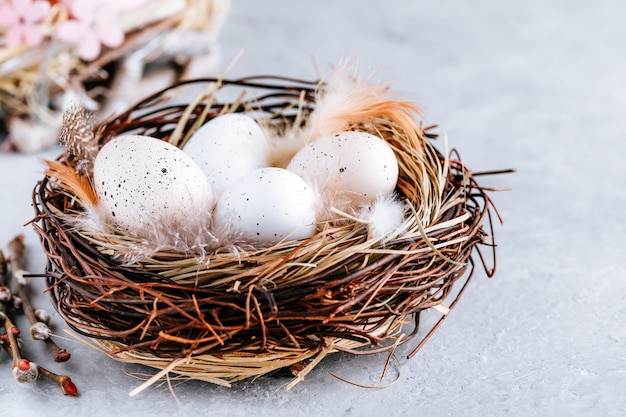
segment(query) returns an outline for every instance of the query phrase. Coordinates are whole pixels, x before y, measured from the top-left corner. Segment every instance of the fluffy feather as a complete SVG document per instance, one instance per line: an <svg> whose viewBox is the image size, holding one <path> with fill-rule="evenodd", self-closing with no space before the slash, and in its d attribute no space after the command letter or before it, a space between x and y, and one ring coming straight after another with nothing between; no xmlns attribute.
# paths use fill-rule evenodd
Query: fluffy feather
<svg viewBox="0 0 626 417"><path fill-rule="evenodd" d="M218 241L209 229L210 212L200 213L192 219L158 219L151 218L144 222L144 227L134 232L118 229L107 223L105 213L97 206L87 207L79 213L64 216L64 221L80 234L97 239L100 250L109 250L114 257L129 264L133 264L152 257L159 252L173 252L197 257L200 264L207 259L207 255L218 246Z"/></svg>
<svg viewBox="0 0 626 417"><path fill-rule="evenodd" d="M209 229L211 214L208 210L204 213L199 213L194 218L176 219L150 219L145 223L146 227L136 233L125 231L126 235L136 238L126 242L125 249L119 252L124 254L124 260L131 263L150 257L159 252L172 252L196 256L199 260L206 259L206 255L214 250L217 245L217 240Z"/></svg>
<svg viewBox="0 0 626 417"><path fill-rule="evenodd" d="M289 163L296 153L305 145L304 134L304 130L300 128L290 127L284 132L273 131L269 129L265 129L269 141L270 147L269 151L270 155L269 161L271 166L283 168L286 168Z"/></svg>
<svg viewBox="0 0 626 417"><path fill-rule="evenodd" d="M405 220L405 215L406 207L405 203L399 200L393 195L388 197L380 197L373 203L362 208L358 215L358 218L368 223L368 233L370 238L376 240L384 240L394 236Z"/></svg>
<svg viewBox="0 0 626 417"><path fill-rule="evenodd" d="M60 141L66 148L69 154L76 158L76 170L80 173L89 175L93 167L93 162L99 149L97 137L100 133L95 131L95 126L96 120L94 114L80 106L72 105L64 112L62 122L62 128L60 136Z"/></svg>
<svg viewBox="0 0 626 417"><path fill-rule="evenodd" d="M57 180L59 185L63 190L76 197L83 207L94 207L97 203L97 196L88 178L77 173L75 169L70 166L54 161L46 160L44 162L47 167L45 171L46 175Z"/></svg>
<svg viewBox="0 0 626 417"><path fill-rule="evenodd" d="M327 83L322 85L317 93L316 108L312 114L308 128L308 140L313 140L321 136L332 134L356 128L374 128L378 125L392 123L398 126L417 150L422 148L414 115L421 116L421 111L418 106L408 101L398 99L389 89L389 83L374 82L370 78L357 78L354 66L346 62L336 69Z"/></svg>

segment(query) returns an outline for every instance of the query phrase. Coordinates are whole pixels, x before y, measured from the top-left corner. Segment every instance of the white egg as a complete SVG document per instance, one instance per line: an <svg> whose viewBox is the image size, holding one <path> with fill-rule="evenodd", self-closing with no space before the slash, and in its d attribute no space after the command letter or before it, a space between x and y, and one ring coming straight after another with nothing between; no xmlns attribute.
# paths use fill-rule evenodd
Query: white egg
<svg viewBox="0 0 626 417"><path fill-rule="evenodd" d="M95 158L93 171L94 187L99 200L99 205L107 220L122 230L135 232L140 236L143 228L152 227L151 222L183 222L198 217L212 208L214 200L210 185L203 172L189 156L173 145L155 138L137 135L124 135L113 139L103 146Z"/></svg>
<svg viewBox="0 0 626 417"><path fill-rule="evenodd" d="M269 166L269 147L267 137L256 121L248 115L237 113L230 113L216 117L205 124L193 134L183 149L201 168L208 178L214 192L218 196L227 188L242 176L256 169Z"/></svg>
<svg viewBox="0 0 626 417"><path fill-rule="evenodd" d="M256 170L242 177L218 199L214 214L215 229L228 232L236 241L241 240L252 243L271 244L276 243L284 239L289 240L304 239L310 237L315 233L316 223L317 195L305 181L293 172L280 168L271 167Z"/></svg>
<svg viewBox="0 0 626 417"><path fill-rule="evenodd" d="M375 201L377 197L388 195L393 192L398 180L399 171L397 159L390 145L382 139L369 133L356 131L348 131L329 136L323 136L313 141L301 149L290 162L287 168L302 177L308 182L320 188L321 192L334 202L341 209L352 208L356 209L360 206Z"/></svg>

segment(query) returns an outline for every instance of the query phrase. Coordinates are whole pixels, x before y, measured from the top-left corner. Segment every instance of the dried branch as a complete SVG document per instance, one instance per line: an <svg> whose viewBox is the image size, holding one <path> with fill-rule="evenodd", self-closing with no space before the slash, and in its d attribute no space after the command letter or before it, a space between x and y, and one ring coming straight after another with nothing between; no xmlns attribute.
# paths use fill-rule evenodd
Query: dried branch
<svg viewBox="0 0 626 417"><path fill-rule="evenodd" d="M70 359L70 355L66 350L59 347L50 337L50 331L46 323L41 322L36 314L26 290L25 285L27 272L22 269L22 265L25 249L24 236L20 234L10 241L8 245L9 256L13 278L13 283L17 294L21 300L22 304L22 308L31 325L30 333L35 340L43 340L54 355L55 362L64 362Z"/></svg>

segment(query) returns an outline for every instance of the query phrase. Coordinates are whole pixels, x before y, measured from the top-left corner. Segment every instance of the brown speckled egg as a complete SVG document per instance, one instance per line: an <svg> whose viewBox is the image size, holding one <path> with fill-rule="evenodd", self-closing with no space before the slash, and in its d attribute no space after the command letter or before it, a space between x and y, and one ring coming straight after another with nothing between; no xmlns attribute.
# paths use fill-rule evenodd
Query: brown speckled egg
<svg viewBox="0 0 626 417"><path fill-rule="evenodd" d="M390 145L382 139L369 133L356 131L347 131L333 135L321 137L313 141L300 150L293 158L287 167L310 183L320 188L322 192L336 199L349 201L349 207L356 208L364 204L371 203L381 196L386 196L393 192L398 180L399 171L397 159Z"/></svg>
<svg viewBox="0 0 626 417"><path fill-rule="evenodd" d="M251 243L272 244L284 240L294 240L308 238L314 234L316 227L317 195L305 181L293 172L280 168L271 167L256 170L242 177L223 193L218 200L214 214L215 227L219 230L228 230L238 240Z"/></svg>
<svg viewBox="0 0 626 417"><path fill-rule="evenodd" d="M136 232L156 221L163 222L169 221L179 222L210 210L214 204L214 197L210 186L203 172L189 156L176 147L168 143L148 136L132 135L124 135L113 139L103 146L95 159L93 172L94 186L99 199L99 206L105 214L107 222L125 231Z"/></svg>
<svg viewBox="0 0 626 417"><path fill-rule="evenodd" d="M247 115L238 113L230 113L218 116L204 125L193 134L183 149L201 168L208 178L214 193L218 196L226 189L241 177L256 169L269 166L269 146L265 133L253 118Z"/></svg>

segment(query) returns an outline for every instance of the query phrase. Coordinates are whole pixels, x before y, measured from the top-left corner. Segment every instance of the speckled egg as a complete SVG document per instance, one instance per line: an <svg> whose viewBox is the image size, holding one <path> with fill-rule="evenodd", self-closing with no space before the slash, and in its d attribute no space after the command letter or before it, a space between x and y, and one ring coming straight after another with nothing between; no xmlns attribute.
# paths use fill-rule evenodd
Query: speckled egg
<svg viewBox="0 0 626 417"><path fill-rule="evenodd" d="M251 117L245 114L237 113L230 113L216 117L205 124L193 134L183 149L201 168L208 178L214 193L218 196L239 178L256 169L269 166L269 147L267 137L257 122Z"/></svg>
<svg viewBox="0 0 626 417"><path fill-rule="evenodd" d="M353 131L346 131L334 135L321 137L313 141L298 151L286 168L302 177L308 182L317 186L328 197L339 205L341 209L352 208L356 209L360 206L375 201L377 197L388 195L393 192L398 180L399 171L397 159L390 145L381 138L365 132Z"/></svg>
<svg viewBox="0 0 626 417"><path fill-rule="evenodd" d="M226 231L237 241L268 245L284 240L306 239L315 233L316 225L317 195L305 181L293 172L280 168L271 167L256 170L242 177L219 197L214 214L215 229Z"/></svg>
<svg viewBox="0 0 626 417"><path fill-rule="evenodd" d="M173 145L155 138L137 135L126 135L114 138L103 146L95 158L93 172L94 187L99 200L99 205L107 220L122 230L140 233L142 228L149 227L151 222L179 222L210 210L214 204L214 197L210 186L203 172L189 156Z"/></svg>

